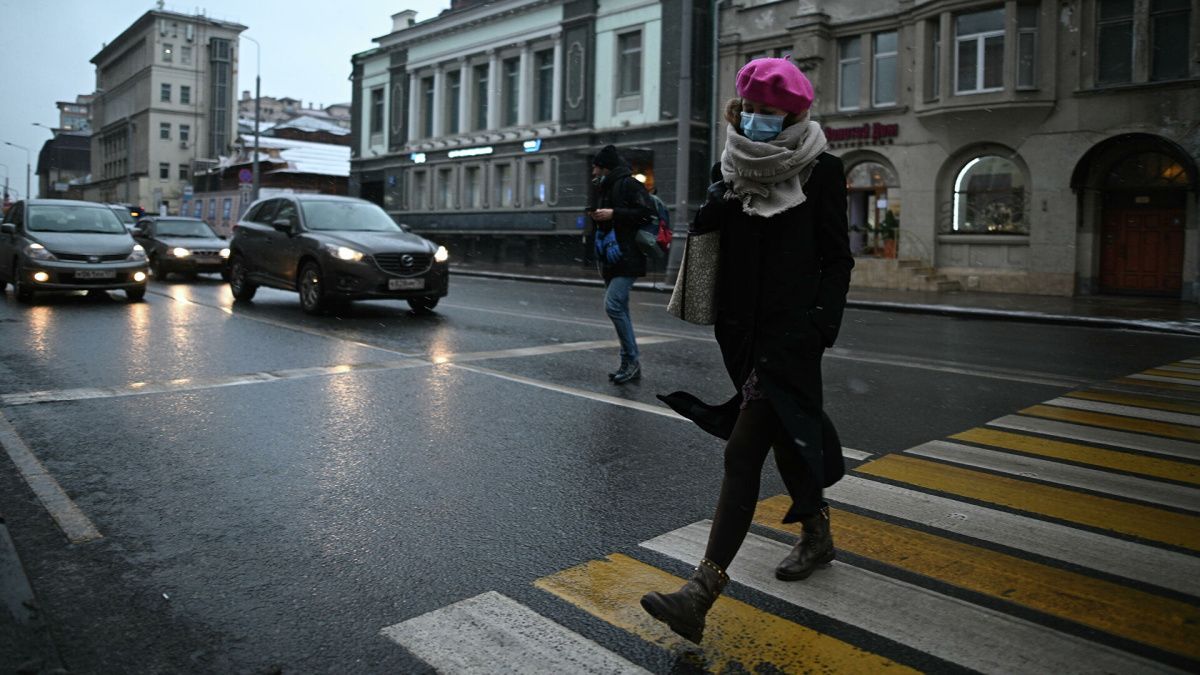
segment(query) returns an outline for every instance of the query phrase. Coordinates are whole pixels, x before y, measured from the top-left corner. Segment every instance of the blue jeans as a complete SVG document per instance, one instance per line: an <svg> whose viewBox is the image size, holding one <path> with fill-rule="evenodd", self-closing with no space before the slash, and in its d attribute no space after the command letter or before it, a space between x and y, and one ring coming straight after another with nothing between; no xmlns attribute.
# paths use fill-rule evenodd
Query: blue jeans
<svg viewBox="0 0 1200 675"><path fill-rule="evenodd" d="M611 279L606 285L605 302L606 312L614 324L621 345L620 356L623 361L635 362L639 361L639 354L629 310L629 302L630 292L636 278L631 276L618 276Z"/></svg>

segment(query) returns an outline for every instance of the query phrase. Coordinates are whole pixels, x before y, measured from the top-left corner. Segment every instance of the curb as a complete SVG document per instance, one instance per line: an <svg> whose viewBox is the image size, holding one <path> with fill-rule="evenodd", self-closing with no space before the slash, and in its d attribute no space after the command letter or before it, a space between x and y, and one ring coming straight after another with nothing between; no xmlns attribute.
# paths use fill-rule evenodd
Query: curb
<svg viewBox="0 0 1200 675"><path fill-rule="evenodd" d="M847 299L847 308L877 311L933 315L986 320L1002 320L1057 325L1123 329L1200 337L1200 322L1189 323L1167 320L1143 319L1130 319L1054 314L1040 312L898 302ZM603 281L596 279L521 274L478 270L464 270L451 267L451 274L464 276L565 285L603 287ZM661 283L635 282L634 289L638 290L668 293L674 288Z"/></svg>
<svg viewBox="0 0 1200 675"><path fill-rule="evenodd" d="M27 673L39 673L64 672L60 655L42 616L41 610L6 525L4 517L0 514L0 627L14 638L11 644L0 645L0 662L13 661L14 672Z"/></svg>

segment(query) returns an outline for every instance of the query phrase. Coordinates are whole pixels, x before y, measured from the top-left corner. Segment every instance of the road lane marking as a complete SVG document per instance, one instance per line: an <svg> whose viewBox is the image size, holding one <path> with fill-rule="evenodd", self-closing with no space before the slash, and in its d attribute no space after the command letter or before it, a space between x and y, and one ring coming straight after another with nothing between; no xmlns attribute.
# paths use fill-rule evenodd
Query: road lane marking
<svg viewBox="0 0 1200 675"><path fill-rule="evenodd" d="M884 478L936 491L1007 507L1030 513L1190 549L1200 552L1200 516L1175 513L1161 509L966 469L906 456L892 454L856 468L857 473Z"/></svg>
<svg viewBox="0 0 1200 675"><path fill-rule="evenodd" d="M832 501L1013 549L1076 565L1200 598L1200 557L1030 517L927 493L901 486L882 483L850 474L826 490L826 498Z"/></svg>
<svg viewBox="0 0 1200 675"><path fill-rule="evenodd" d="M21 438L14 427L0 410L0 443L24 480L72 544L78 544L100 539L102 535L91 521L67 495L60 485Z"/></svg>
<svg viewBox="0 0 1200 675"><path fill-rule="evenodd" d="M1074 572L838 509L830 509L834 542L838 549L978 593L1193 658L1200 658L1200 606ZM796 524L780 524L791 503L787 495L778 495L758 503L754 521L763 526L798 537L801 528ZM811 584L804 582L806 595Z"/></svg>
<svg viewBox="0 0 1200 675"><path fill-rule="evenodd" d="M1166 423L1106 414L1052 407L1044 405L1035 405L1018 412L1024 415L1084 424L1113 429L1188 441L1200 441L1200 429Z"/></svg>
<svg viewBox="0 0 1200 675"><path fill-rule="evenodd" d="M444 357L434 356L432 360L436 364L447 362L461 363L472 361L547 355L580 351L619 347L620 343L616 340L599 340L595 341L570 343L557 343L524 348L517 348L448 355ZM667 336L652 335L638 338L638 345L658 344L676 341L678 338Z"/></svg>
<svg viewBox="0 0 1200 675"><path fill-rule="evenodd" d="M1136 396L1117 393L1109 393L1101 391L1091 391L1085 390L1072 392L1064 395L1073 398L1106 402L1138 407L1184 413L1194 415L1200 415L1200 405L1192 405L1162 398L1147 396Z"/></svg>
<svg viewBox="0 0 1200 675"><path fill-rule="evenodd" d="M952 435L948 438L987 446L1058 459L1141 475L1200 485L1200 465L1179 462L1118 451L985 428L976 428Z"/></svg>
<svg viewBox="0 0 1200 675"><path fill-rule="evenodd" d="M989 426L1107 445L1161 455L1167 455L1200 461L1200 444L1155 437L1132 433L1018 415L1007 415L988 422Z"/></svg>
<svg viewBox="0 0 1200 675"><path fill-rule="evenodd" d="M1138 418L1186 426L1200 427L1200 416L1177 412L1149 409L1106 402L1082 400L1069 397L1060 397L1044 402L1044 405L1054 406L1122 416Z"/></svg>
<svg viewBox="0 0 1200 675"><path fill-rule="evenodd" d="M406 649L441 673L483 674L490 673L527 673L545 675L559 675L563 673L602 674L646 674L650 673L622 657L495 591L490 591L386 628L381 633Z"/></svg>
<svg viewBox="0 0 1200 675"><path fill-rule="evenodd" d="M747 536L729 573L733 581L807 610L840 621L974 671L999 675L1018 673L1170 672L1174 669L1116 649L1067 634L997 611L839 561L802 582L784 582L773 577L774 566L787 554L790 546L752 533ZM645 542L641 546L683 562L693 563L703 557L711 523L705 520Z"/></svg>
<svg viewBox="0 0 1200 675"><path fill-rule="evenodd" d="M1118 474L1004 452L937 440L925 443L909 449L904 453L950 462L959 465L979 468L1025 478L1029 478L1064 486L1073 487L1179 509L1200 512L1200 489Z"/></svg>
<svg viewBox="0 0 1200 675"><path fill-rule="evenodd" d="M864 672L915 673L912 669L796 623L763 611L726 595L720 596L708 614L703 642L700 649L671 632L665 625L652 618L640 607L639 600L644 593L654 590L665 592L677 590L685 580L621 554L612 554L603 560L594 560L537 580L535 586L604 621L653 644L703 660L704 672L807 672L818 669L828 672Z"/></svg>

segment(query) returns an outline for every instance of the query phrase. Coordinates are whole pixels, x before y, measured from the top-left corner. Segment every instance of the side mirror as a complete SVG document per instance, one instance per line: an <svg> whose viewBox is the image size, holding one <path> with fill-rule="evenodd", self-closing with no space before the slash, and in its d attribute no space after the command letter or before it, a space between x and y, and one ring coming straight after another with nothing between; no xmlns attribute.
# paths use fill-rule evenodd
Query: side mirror
<svg viewBox="0 0 1200 675"><path fill-rule="evenodd" d="M0 233L7 234L15 234L16 230L15 224L10 222L7 222L0 224Z"/></svg>
<svg viewBox="0 0 1200 675"><path fill-rule="evenodd" d="M293 226L291 220L287 218L281 218L273 221L271 226L276 230L282 232L289 233L293 230Z"/></svg>

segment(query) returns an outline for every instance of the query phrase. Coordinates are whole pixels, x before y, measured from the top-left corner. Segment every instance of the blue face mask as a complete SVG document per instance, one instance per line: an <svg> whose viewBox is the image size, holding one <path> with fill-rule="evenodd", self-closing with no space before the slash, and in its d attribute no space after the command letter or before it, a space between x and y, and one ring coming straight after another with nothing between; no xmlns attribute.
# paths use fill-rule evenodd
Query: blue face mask
<svg viewBox="0 0 1200 675"><path fill-rule="evenodd" d="M745 136L754 141L763 142L772 140L782 131L785 115L771 115L742 112L741 117L741 128Z"/></svg>

